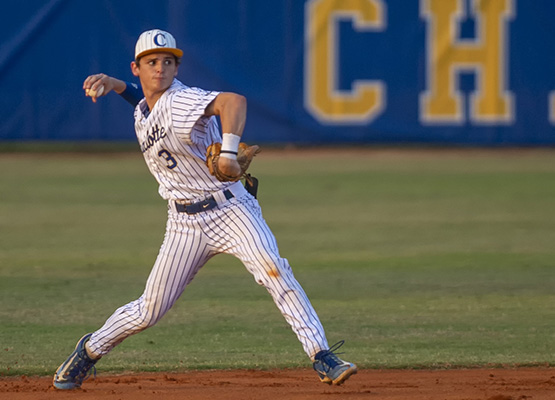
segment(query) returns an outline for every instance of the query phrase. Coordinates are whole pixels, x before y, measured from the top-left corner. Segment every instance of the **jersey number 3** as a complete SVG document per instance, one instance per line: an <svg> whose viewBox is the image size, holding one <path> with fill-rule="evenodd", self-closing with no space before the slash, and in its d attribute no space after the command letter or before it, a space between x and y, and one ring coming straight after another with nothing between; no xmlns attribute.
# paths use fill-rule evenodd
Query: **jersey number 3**
<svg viewBox="0 0 555 400"><path fill-rule="evenodd" d="M175 168L178 165L177 161L173 157L170 152L164 149L163 149L158 152L158 156L164 158L167 162L166 168L171 169Z"/></svg>

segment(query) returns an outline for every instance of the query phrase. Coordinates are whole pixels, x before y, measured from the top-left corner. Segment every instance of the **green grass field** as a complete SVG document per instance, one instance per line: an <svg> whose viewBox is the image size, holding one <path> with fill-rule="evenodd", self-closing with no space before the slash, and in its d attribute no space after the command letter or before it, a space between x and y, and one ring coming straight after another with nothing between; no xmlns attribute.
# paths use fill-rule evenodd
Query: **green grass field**
<svg viewBox="0 0 555 400"><path fill-rule="evenodd" d="M325 325L330 344L345 338L344 357L364 368L429 368L555 364L555 150L500 151L378 150L315 153L299 151L260 153L251 168L261 182L259 198L266 220L276 235L282 255L288 259ZM73 348L80 336L99 327L116 308L139 296L163 238L167 205L157 195L157 187L139 153L89 154L17 153L0 156L0 375L52 373ZM221 368L272 368L310 366L302 348L267 294L235 258L222 255L209 262L158 326L126 340L96 366L103 372Z"/></svg>

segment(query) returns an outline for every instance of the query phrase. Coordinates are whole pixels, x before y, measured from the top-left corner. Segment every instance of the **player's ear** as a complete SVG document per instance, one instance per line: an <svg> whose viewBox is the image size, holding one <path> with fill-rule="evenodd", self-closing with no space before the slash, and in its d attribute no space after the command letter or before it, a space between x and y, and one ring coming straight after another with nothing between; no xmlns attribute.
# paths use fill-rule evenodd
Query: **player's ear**
<svg viewBox="0 0 555 400"><path fill-rule="evenodd" d="M132 61L131 64L131 70L134 76L139 76L139 64L134 61Z"/></svg>
<svg viewBox="0 0 555 400"><path fill-rule="evenodd" d="M176 56L174 56L175 63L176 67L175 70L174 77L177 77L178 73L178 70L181 63L181 59Z"/></svg>

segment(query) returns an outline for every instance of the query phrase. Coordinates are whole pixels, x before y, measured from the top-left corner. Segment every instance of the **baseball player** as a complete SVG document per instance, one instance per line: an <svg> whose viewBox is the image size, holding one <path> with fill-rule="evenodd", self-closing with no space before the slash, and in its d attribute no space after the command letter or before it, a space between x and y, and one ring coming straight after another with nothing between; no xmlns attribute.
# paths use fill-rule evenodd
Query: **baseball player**
<svg viewBox="0 0 555 400"><path fill-rule="evenodd" d="M101 74L89 76L84 83L85 93L95 101L113 90L135 106L135 131L147 166L159 184L159 195L168 202L168 216L165 237L142 295L136 300L117 309L97 331L84 335L78 342L75 349L56 371L52 384L59 389L77 389L94 370L96 362L128 337L156 324L172 306L203 265L218 253L231 254L239 258L258 283L266 288L280 311L293 330L323 383L339 385L358 371L356 365L342 360L334 353L343 341L330 348L320 321L304 291L295 278L287 260L280 256L275 238L264 220L257 200L241 182L252 159L259 149L240 142L246 119L246 99L235 93L209 91L187 86L176 79L182 53L170 33L156 29L143 32L136 43L135 59L131 64L132 73L140 79L141 87ZM222 135L215 115L220 117Z"/></svg>

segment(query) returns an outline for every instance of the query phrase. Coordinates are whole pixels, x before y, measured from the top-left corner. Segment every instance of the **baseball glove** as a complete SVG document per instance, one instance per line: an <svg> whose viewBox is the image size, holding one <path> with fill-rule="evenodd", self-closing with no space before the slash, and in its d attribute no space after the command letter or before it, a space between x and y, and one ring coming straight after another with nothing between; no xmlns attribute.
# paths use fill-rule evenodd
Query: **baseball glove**
<svg viewBox="0 0 555 400"><path fill-rule="evenodd" d="M238 148L237 161L241 168L241 172L238 177L234 177L227 175L220 170L218 166L218 162L221 150L221 143L215 142L210 145L207 149L206 156L206 163L212 176L215 176L218 180L223 182L236 181L247 175L246 172L255 155L259 153L260 149L258 145L249 146L245 143L240 143Z"/></svg>

